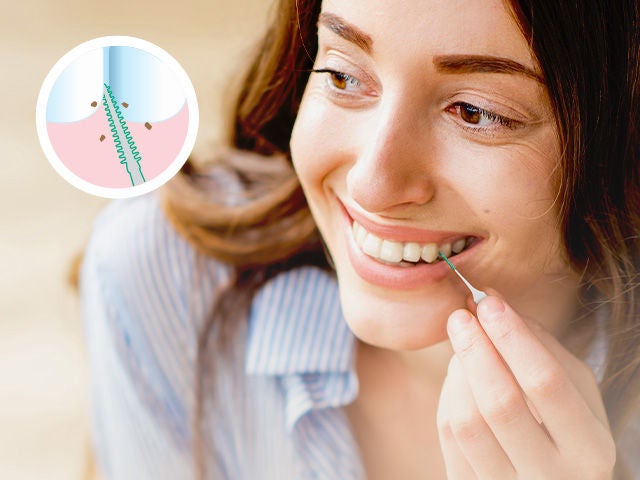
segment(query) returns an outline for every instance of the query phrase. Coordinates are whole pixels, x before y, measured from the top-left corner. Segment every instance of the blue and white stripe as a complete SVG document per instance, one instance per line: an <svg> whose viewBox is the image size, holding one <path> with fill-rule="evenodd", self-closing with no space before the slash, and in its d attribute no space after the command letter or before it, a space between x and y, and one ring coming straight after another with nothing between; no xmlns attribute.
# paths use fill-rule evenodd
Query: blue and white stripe
<svg viewBox="0 0 640 480"><path fill-rule="evenodd" d="M97 218L81 271L82 314L85 322L90 368L93 442L99 465L107 479L193 479L191 422L194 402L195 350L198 333L220 291L230 282L230 267L199 253L174 231L162 213L156 193L136 198L111 202ZM206 409L205 436L214 447L207 460L210 479L364 479L360 458L342 407L356 398L359 386L354 368L354 338L342 317L335 278L319 269L306 267L279 274L257 292L246 321L236 327L230 348L211 354L215 380L211 391L205 391Z"/></svg>

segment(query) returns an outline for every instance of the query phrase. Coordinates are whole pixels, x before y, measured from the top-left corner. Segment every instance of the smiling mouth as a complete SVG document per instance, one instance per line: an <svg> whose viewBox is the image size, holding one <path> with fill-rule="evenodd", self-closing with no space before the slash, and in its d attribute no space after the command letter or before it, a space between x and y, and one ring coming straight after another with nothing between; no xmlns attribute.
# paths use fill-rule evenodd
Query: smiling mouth
<svg viewBox="0 0 640 480"><path fill-rule="evenodd" d="M354 219L351 231L356 244L362 252L380 262L391 266L408 267L424 264L434 264L442 261L440 257L439 252L450 258L455 256L472 246L476 241L478 237L466 236L440 243L431 242L427 243L393 241L381 238L369 232Z"/></svg>

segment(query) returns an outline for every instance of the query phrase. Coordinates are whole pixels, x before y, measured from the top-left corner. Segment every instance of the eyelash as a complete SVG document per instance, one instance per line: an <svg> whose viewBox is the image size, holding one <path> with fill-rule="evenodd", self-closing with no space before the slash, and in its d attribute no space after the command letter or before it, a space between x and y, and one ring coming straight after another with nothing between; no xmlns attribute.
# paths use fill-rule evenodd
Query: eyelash
<svg viewBox="0 0 640 480"><path fill-rule="evenodd" d="M520 121L507 117L466 102L458 101L447 107L446 112L455 113L465 123L460 126L464 129L476 133L488 133L496 128L496 124L503 127L513 130L524 125ZM343 97L351 95L341 88L335 85L335 79L345 82L351 81L356 82L358 87L362 84L355 76L339 71L327 68L312 69L311 73L326 73L331 76L332 84L328 86L332 91L332 93ZM468 122L463 119L462 115L463 109L467 114L478 115L480 122L483 118L490 121L493 125L491 126L470 126L475 124Z"/></svg>
<svg viewBox="0 0 640 480"><path fill-rule="evenodd" d="M362 83L355 76L347 74L347 73L331 69L325 68L320 69L314 69L310 71L313 73L328 73L333 81L337 79L348 82L349 81L353 81L357 82L358 86ZM344 90L338 87L334 84L330 86L335 92L341 94L339 95L344 95Z"/></svg>
<svg viewBox="0 0 640 480"><path fill-rule="evenodd" d="M513 119L482 108L469 103L460 101L461 102L456 102L447 108L447 111L456 113L466 124L461 126L464 128L473 131L487 131L492 127L471 127L474 123L465 121L463 118L463 108L468 113L475 115L479 115L480 119L484 118L495 124L505 127L512 130L522 126L522 122Z"/></svg>

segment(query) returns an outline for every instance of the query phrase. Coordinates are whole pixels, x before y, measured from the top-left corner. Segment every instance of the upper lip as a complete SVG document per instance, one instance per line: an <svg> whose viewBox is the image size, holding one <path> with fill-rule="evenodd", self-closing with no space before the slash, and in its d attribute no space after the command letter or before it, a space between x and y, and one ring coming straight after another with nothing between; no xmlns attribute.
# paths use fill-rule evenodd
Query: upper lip
<svg viewBox="0 0 640 480"><path fill-rule="evenodd" d="M476 234L462 232L442 231L437 231L397 225L380 224L370 219L364 214L359 212L352 207L350 207L341 202L348 216L349 216L369 232L382 239L406 243L407 242L424 243L442 243L454 241L461 238L478 237Z"/></svg>

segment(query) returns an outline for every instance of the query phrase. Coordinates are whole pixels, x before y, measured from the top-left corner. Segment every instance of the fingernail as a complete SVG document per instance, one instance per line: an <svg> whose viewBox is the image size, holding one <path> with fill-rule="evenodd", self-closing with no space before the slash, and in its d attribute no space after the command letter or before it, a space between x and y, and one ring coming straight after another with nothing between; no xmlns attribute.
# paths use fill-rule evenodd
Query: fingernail
<svg viewBox="0 0 640 480"><path fill-rule="evenodd" d="M499 298L494 296L489 296L482 301L478 306L478 316L481 321L494 321L502 318L505 310L505 305L503 301Z"/></svg>
<svg viewBox="0 0 640 480"><path fill-rule="evenodd" d="M462 310L458 310L451 314L447 326L448 330L451 335L457 335L467 330L469 325L472 321L472 318L468 311Z"/></svg>

